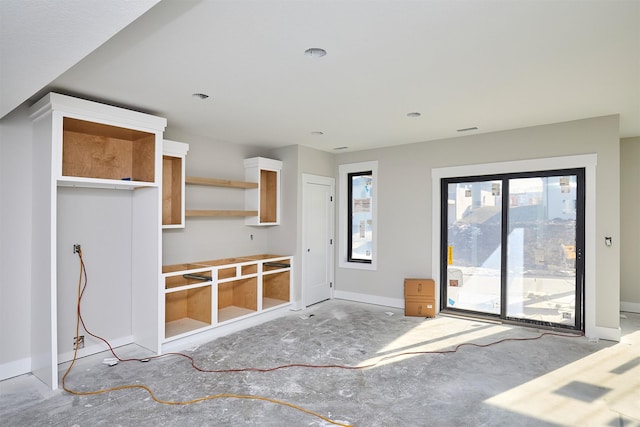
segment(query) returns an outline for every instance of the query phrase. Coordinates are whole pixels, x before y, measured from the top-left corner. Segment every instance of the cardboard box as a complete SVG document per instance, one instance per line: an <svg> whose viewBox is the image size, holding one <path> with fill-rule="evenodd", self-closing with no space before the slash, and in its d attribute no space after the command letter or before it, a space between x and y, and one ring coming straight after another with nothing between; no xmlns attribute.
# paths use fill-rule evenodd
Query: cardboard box
<svg viewBox="0 0 640 427"><path fill-rule="evenodd" d="M435 299L435 283L433 279L419 279L409 278L404 280L404 293L405 297L421 297L431 299Z"/></svg>
<svg viewBox="0 0 640 427"><path fill-rule="evenodd" d="M405 298L405 316L430 317L436 317L436 309L435 300L431 299L432 300Z"/></svg>

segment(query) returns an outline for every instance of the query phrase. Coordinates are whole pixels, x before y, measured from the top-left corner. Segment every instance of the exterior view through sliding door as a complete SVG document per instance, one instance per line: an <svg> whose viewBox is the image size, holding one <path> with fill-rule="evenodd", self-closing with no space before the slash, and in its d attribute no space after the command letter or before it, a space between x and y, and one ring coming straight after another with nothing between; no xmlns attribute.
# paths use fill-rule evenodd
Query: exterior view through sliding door
<svg viewBox="0 0 640 427"><path fill-rule="evenodd" d="M442 204L441 257L442 296L441 305L442 310L547 326L583 330L584 218L584 169L563 170L443 179L441 183Z"/></svg>

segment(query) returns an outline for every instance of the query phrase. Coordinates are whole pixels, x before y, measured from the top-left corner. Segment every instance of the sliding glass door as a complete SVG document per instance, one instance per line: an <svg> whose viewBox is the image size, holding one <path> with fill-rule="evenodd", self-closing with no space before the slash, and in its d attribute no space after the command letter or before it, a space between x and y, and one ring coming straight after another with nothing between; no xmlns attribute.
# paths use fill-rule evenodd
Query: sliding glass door
<svg viewBox="0 0 640 427"><path fill-rule="evenodd" d="M448 178L442 181L442 276L442 309L529 323L578 329L582 328L583 259L584 233L584 171L580 169L477 177Z"/></svg>

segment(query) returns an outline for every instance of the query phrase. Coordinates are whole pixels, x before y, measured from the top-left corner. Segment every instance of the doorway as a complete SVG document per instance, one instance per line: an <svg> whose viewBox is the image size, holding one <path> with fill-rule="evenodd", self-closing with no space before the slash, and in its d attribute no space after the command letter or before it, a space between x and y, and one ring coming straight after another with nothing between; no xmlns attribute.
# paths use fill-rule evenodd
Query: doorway
<svg viewBox="0 0 640 427"><path fill-rule="evenodd" d="M446 178L441 181L441 276L441 309L519 322L581 330L584 324L584 263L585 169L560 170L453 178Z"/></svg>
<svg viewBox="0 0 640 427"><path fill-rule="evenodd" d="M303 174L302 219L302 300L304 307L332 298L333 292L334 220L334 202L335 182L334 178L307 174Z"/></svg>

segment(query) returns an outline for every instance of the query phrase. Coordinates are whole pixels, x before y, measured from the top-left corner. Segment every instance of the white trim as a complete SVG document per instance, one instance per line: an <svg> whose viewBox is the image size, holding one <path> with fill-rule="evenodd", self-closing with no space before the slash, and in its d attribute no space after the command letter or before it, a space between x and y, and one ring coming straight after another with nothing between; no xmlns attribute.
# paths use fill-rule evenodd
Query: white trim
<svg viewBox="0 0 640 427"><path fill-rule="evenodd" d="M24 358L1 364L0 365L0 381L11 378L31 372L31 358Z"/></svg>
<svg viewBox="0 0 640 427"><path fill-rule="evenodd" d="M90 345L78 350L76 357L80 358L103 352L109 350L104 343L99 342L95 344ZM113 349L133 343L135 342L133 336L129 336L108 340ZM58 354L58 364L68 362L72 360L74 356L74 350L64 353Z"/></svg>
<svg viewBox="0 0 640 427"><path fill-rule="evenodd" d="M440 189L441 179L454 177L497 174L560 169L585 168L585 173L585 235L585 256L588 261L585 265L585 320L584 324L586 336L608 339L615 335L609 328L596 327L596 260L596 176L597 154L585 154L582 155L548 158L513 161L494 163L436 168L432 169L432 226L433 236L439 236L440 224ZM433 237L432 242L432 277L440 284L440 237Z"/></svg>
<svg viewBox="0 0 640 427"><path fill-rule="evenodd" d="M335 242L335 179L332 177L328 177L304 173L302 175L302 224L306 225L305 194L306 184L315 184L329 186L332 199L333 199L330 216L330 234L329 238ZM298 310L305 307L305 293L306 277L304 265L305 249L307 246L307 232L302 228L302 236L301 240L303 252L300 257L301 271L301 291L300 300L294 304L294 309ZM335 282L334 251L335 246L331 246L328 256L329 281L334 285L330 288L330 298L334 297Z"/></svg>
<svg viewBox="0 0 640 427"><path fill-rule="evenodd" d="M196 348L200 345L211 341L217 338L255 326L262 324L268 321L282 317L290 313L291 309L288 304L279 307L240 319L187 336L174 340L166 342L162 344L162 353L164 353Z"/></svg>
<svg viewBox="0 0 640 427"><path fill-rule="evenodd" d="M620 306L620 311L636 313L640 313L640 303L636 303L630 302L621 301Z"/></svg>
<svg viewBox="0 0 640 427"><path fill-rule="evenodd" d="M340 268L358 269L367 270L377 270L377 256L378 252L377 248L378 234L377 225L378 221L377 208L378 202L377 198L378 176L378 161L362 162L339 165L339 198L338 207L339 241L338 264ZM348 208L347 193L347 176L349 173L366 171L372 171L372 226L373 241L372 242L372 259L371 263L347 262L347 235L350 231L347 222Z"/></svg>
<svg viewBox="0 0 640 427"><path fill-rule="evenodd" d="M595 326L592 330L590 334L585 331L585 336L589 339L593 340L596 339L600 339L618 342L621 340L621 328L609 328L605 327Z"/></svg>
<svg viewBox="0 0 640 427"><path fill-rule="evenodd" d="M346 300L377 305L404 309L404 299L392 298L366 294L350 292L346 291L335 290L334 295L335 298L338 299Z"/></svg>

